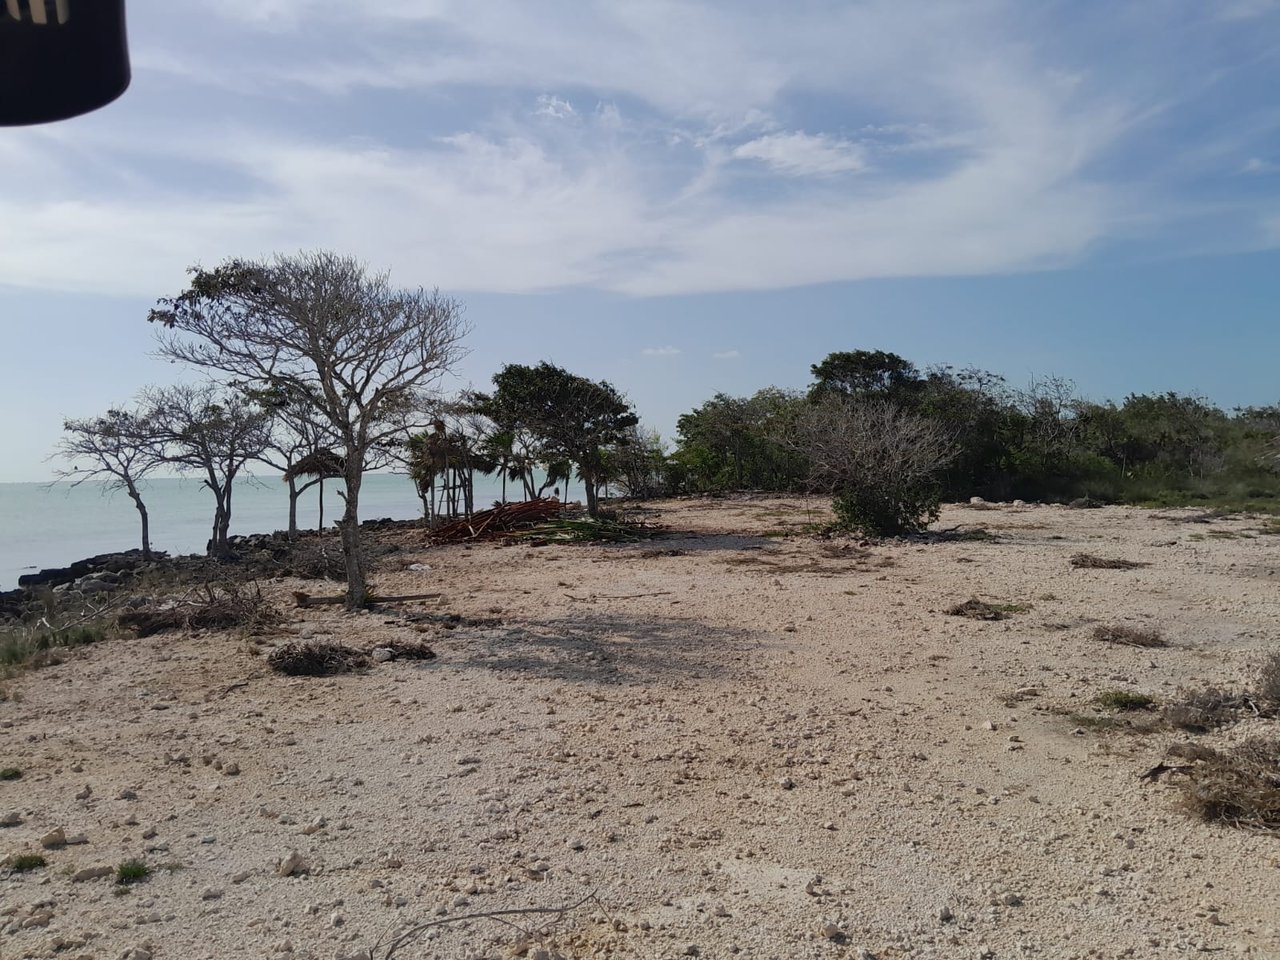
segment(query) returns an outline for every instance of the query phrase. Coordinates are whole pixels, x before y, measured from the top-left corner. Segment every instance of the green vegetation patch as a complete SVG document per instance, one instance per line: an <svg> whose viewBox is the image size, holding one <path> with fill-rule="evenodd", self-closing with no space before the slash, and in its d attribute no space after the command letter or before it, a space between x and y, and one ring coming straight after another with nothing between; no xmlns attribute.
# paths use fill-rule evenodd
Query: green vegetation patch
<svg viewBox="0 0 1280 960"><path fill-rule="evenodd" d="M15 767L0 768L0 781L14 781L22 778L23 774L22 769Z"/></svg>
<svg viewBox="0 0 1280 960"><path fill-rule="evenodd" d="M107 635L106 627L98 624L86 624L60 630L36 629L28 627L13 627L0 630L0 676L11 676L26 668L42 666L58 662L57 650L84 646L103 641Z"/></svg>
<svg viewBox="0 0 1280 960"><path fill-rule="evenodd" d="M41 855L37 854L19 854L10 858L8 865L11 870L20 873L28 872L45 867L47 864L46 858Z"/></svg>
<svg viewBox="0 0 1280 960"><path fill-rule="evenodd" d="M117 869L116 883L120 885L128 885L143 882L151 873L151 869L143 862L137 859L129 859L120 864Z"/></svg>
<svg viewBox="0 0 1280 960"><path fill-rule="evenodd" d="M1146 710L1153 708L1157 702L1155 698L1148 695L1124 690L1113 689L1100 692L1095 698L1095 703L1105 709L1120 712Z"/></svg>

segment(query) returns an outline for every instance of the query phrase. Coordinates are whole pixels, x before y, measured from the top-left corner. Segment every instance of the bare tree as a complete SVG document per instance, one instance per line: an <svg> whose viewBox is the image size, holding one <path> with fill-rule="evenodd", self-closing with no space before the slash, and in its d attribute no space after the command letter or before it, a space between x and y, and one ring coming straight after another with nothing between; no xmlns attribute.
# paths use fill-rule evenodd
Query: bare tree
<svg viewBox="0 0 1280 960"><path fill-rule="evenodd" d="M214 270L195 269L189 289L174 298L161 300L149 318L161 325L161 354L201 368L218 371L258 388L307 398L337 435L344 468L345 506L340 525L348 585L346 604L350 610L365 606L368 595L367 573L360 543L359 498L362 478L369 458L402 433L422 391L451 368L460 357L465 327L460 303L435 291L393 289L386 273L370 274L360 262L325 251L257 261L229 261Z"/></svg>
<svg viewBox="0 0 1280 960"><path fill-rule="evenodd" d="M836 514L843 525L862 528L875 535L891 535L922 530L938 513L937 476L956 454L939 424L883 400L858 400L829 395L816 403L797 408L792 421L780 430L780 441L808 458L811 483L833 495Z"/></svg>
<svg viewBox="0 0 1280 960"><path fill-rule="evenodd" d="M272 415L271 434L267 446L255 459L264 464L280 471L288 489L288 534L291 540L298 536L297 509L301 495L316 485L322 485L326 478L343 476L339 458L331 449L338 444L337 435L308 398L286 396L279 391L259 392L252 394ZM323 486L321 492L321 526L323 522Z"/></svg>
<svg viewBox="0 0 1280 960"><path fill-rule="evenodd" d="M149 531L149 515L140 490L140 482L162 462L152 436L152 427L146 416L136 411L113 409L101 417L63 420L64 436L55 451L56 455L70 463L69 468L57 472L59 479L70 479L72 488L94 478L103 479L109 489L123 489L134 503L141 520L141 548L145 560L152 559Z"/></svg>
<svg viewBox="0 0 1280 960"><path fill-rule="evenodd" d="M198 475L201 483L214 494L216 505L208 551L210 556L224 557L230 554L229 536L234 482L247 462L260 456L270 438L270 415L254 404L240 392L212 384L183 384L144 391L144 405L157 455L181 471Z"/></svg>
<svg viewBox="0 0 1280 960"><path fill-rule="evenodd" d="M1023 444L1036 458L1042 471L1059 467L1075 453L1079 443L1082 424L1079 415L1082 403L1073 381L1056 376L1033 378L1026 389L1014 392L1013 399L1023 418Z"/></svg>
<svg viewBox="0 0 1280 960"><path fill-rule="evenodd" d="M646 499L661 496L667 492L666 473L667 454L665 442L656 430L646 430L638 423L627 429L625 441L610 448L608 454L609 476L616 481L627 496L639 499Z"/></svg>

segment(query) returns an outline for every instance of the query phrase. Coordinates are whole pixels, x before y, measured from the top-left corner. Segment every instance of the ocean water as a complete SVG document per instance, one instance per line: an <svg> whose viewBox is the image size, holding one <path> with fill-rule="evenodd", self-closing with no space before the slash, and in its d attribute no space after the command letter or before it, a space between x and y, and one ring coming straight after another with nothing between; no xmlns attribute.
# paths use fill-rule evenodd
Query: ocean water
<svg viewBox="0 0 1280 960"><path fill-rule="evenodd" d="M65 566L87 556L140 547L140 520L128 495L91 482L72 488L68 484L0 483L0 590L13 588L21 574L44 568ZM149 511L152 548L175 554L203 552L210 536L214 507L213 494L190 478L147 480L142 495ZM288 528L288 490L277 475L238 481L232 495L232 534L264 533ZM410 478L400 474L367 474L361 488L360 519L415 519L423 514ZM477 476L475 494L476 509L484 509L502 496L501 479ZM300 528L315 528L318 520L318 488L314 487L299 499L298 520ZM336 481L325 483L324 511L326 527L340 516L343 506ZM507 484L509 500L522 497L519 482ZM581 489L567 491L570 499L581 499Z"/></svg>

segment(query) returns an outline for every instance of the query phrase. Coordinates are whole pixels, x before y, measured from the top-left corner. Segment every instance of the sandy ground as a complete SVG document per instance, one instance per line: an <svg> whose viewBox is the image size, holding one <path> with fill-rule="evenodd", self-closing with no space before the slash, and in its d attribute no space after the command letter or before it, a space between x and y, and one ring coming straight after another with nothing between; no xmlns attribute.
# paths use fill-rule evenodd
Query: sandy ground
<svg viewBox="0 0 1280 960"><path fill-rule="evenodd" d="M1162 696L1199 681L1239 682L1280 636L1280 536L1248 536L1258 521L1186 522L1188 511L947 508L939 527L988 528L994 541L874 544L776 535L820 516L818 501L763 499L660 504L670 537L631 546L425 547L410 532L375 586L382 595L441 590L443 599L406 608L468 617L452 631L398 614L343 615L332 609L289 610L289 631L368 647L385 638L428 639L439 658L427 663L394 662L333 679L285 678L266 669L265 647L229 633L112 641L10 683L0 710L0 766L22 767L22 780L0 783L0 811L23 821L0 831L0 855L35 850L53 828L88 841L47 850L48 869L0 875L0 958L385 958L391 934L410 924L497 910L585 903L566 914L470 920L434 927L394 957L1150 957L1210 954L1280 957L1280 839L1199 823L1181 813L1175 787L1138 779L1182 733L1134 735L1080 727L1100 689L1127 689ZM1149 651L1101 644L1089 636L1097 622L1159 626L1174 646ZM972 596L1031 607L1000 623L945 616L943 608ZM140 857L153 876L131 888L73 873ZM1150 562L1139 570L1073 570L1067 559L1078 551ZM279 877L277 863L296 850L302 868ZM283 600L299 582L269 585Z"/></svg>

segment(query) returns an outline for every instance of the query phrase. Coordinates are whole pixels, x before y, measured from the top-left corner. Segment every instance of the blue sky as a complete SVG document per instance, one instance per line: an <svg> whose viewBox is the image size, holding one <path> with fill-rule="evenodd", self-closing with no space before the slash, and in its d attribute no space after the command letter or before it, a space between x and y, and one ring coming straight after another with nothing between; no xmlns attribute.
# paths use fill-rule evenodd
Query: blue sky
<svg viewBox="0 0 1280 960"><path fill-rule="evenodd" d="M1270 0L1106 2L906 2L586 0L385 0L355 4L321 0L130 0L134 86L115 106L60 125L0 131L0 327L6 347L0 480L45 479L62 417L94 414L180 372L152 358L146 308L182 287L186 265L321 246L358 255L406 285L438 286L464 300L475 332L456 384L483 383L502 362L549 359L623 387L651 425L671 434L677 416L715 392L804 385L809 365L833 349L891 349L919 362L986 366L1020 383L1037 374L1065 374L1094 398L1163 388L1200 392L1227 406L1280 402L1280 5Z"/></svg>

